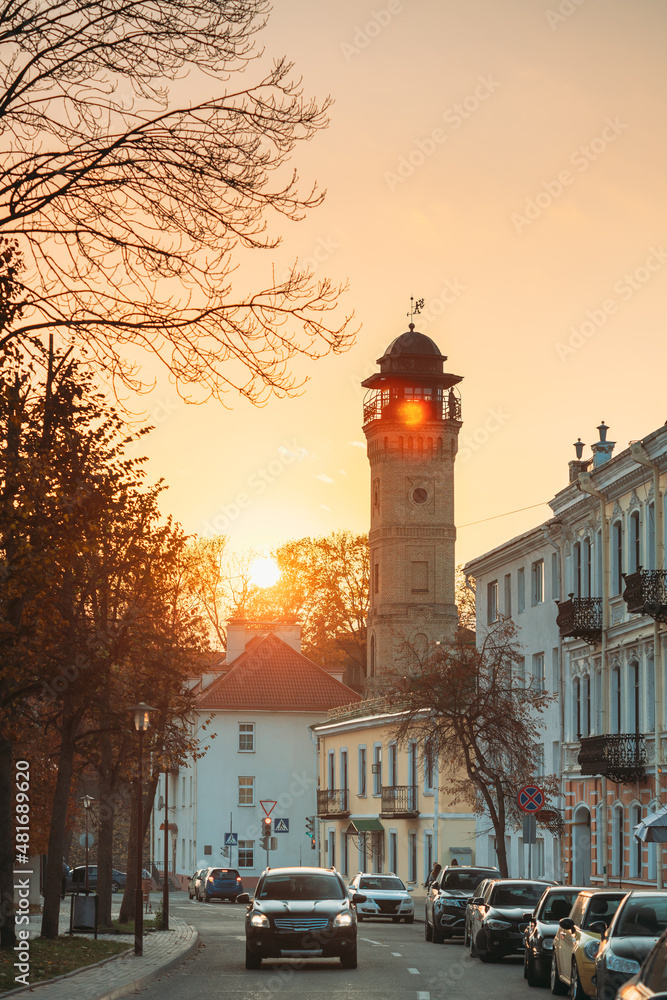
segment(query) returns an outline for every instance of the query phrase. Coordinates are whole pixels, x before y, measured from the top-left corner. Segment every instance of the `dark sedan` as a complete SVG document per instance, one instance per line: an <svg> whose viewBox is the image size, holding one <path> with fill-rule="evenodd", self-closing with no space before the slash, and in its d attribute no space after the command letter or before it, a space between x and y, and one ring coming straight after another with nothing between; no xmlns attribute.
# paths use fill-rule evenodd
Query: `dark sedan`
<svg viewBox="0 0 667 1000"><path fill-rule="evenodd" d="M667 1000L667 931L660 938L645 960L639 972L620 987L617 995L618 1000Z"/></svg>
<svg viewBox="0 0 667 1000"><path fill-rule="evenodd" d="M658 892L650 890L635 890L628 894L617 909L612 921L602 938L595 960L596 991L598 1000L614 1000L617 992L625 982L640 971L641 964L655 945L662 932L667 929L667 892Z"/></svg>
<svg viewBox="0 0 667 1000"><path fill-rule="evenodd" d="M511 879L498 879L487 883L483 896L474 896L467 907L466 924L466 937L469 942L470 956L477 956L484 962L491 962L524 950L524 933L528 923L526 912L533 910L547 886L557 884L551 881Z"/></svg>
<svg viewBox="0 0 667 1000"><path fill-rule="evenodd" d="M84 865L71 869L66 881L66 891L72 893L85 891L86 883L86 866ZM113 869L112 870L112 879L111 888L114 893L125 889L127 881L127 874ZM88 890L94 893L97 889L97 865L88 865Z"/></svg>
<svg viewBox="0 0 667 1000"><path fill-rule="evenodd" d="M429 887L427 893L425 913L425 939L438 944L454 935L463 935L467 903L485 878L499 878L499 871L495 868L457 865L444 867Z"/></svg>
<svg viewBox="0 0 667 1000"><path fill-rule="evenodd" d="M545 891L530 918L524 937L525 946L524 957L524 975L530 986L546 986L549 982L554 938L559 928L559 920L569 915L575 900L584 887L552 886Z"/></svg>

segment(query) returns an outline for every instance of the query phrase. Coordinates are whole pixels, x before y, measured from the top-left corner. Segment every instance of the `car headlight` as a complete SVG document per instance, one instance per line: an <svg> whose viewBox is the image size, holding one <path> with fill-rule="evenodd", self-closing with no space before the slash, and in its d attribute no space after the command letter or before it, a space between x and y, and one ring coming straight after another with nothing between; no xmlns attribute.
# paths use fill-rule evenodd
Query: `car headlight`
<svg viewBox="0 0 667 1000"><path fill-rule="evenodd" d="M490 919L485 922L487 927L493 930L500 930L509 928L512 926L511 922L497 919Z"/></svg>
<svg viewBox="0 0 667 1000"><path fill-rule="evenodd" d="M600 942L595 940L592 940L587 942L583 949L584 956L590 960L594 959L596 955L599 948Z"/></svg>
<svg viewBox="0 0 667 1000"><path fill-rule="evenodd" d="M334 918L333 923L333 927L341 927L350 926L353 922L351 914L346 911L340 913Z"/></svg>
<svg viewBox="0 0 667 1000"><path fill-rule="evenodd" d="M554 938L544 938L541 942L541 946L542 950L547 951L553 951L554 945Z"/></svg>
<svg viewBox="0 0 667 1000"><path fill-rule="evenodd" d="M609 952L606 961L607 970L625 973L632 975L639 971L640 965L637 961L629 959L622 958Z"/></svg>
<svg viewBox="0 0 667 1000"><path fill-rule="evenodd" d="M270 925L267 916L261 913L253 913L250 918L250 925L257 927L269 927Z"/></svg>

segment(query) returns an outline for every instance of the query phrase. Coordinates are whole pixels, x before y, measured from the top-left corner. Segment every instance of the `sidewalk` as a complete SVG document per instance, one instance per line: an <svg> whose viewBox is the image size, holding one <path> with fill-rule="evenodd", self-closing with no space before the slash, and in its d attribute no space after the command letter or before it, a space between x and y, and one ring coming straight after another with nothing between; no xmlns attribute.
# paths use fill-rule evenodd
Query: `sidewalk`
<svg viewBox="0 0 667 1000"><path fill-rule="evenodd" d="M127 942L128 951L112 958L58 978L4 993L3 997L19 997L30 990L30 996L36 1000L70 1000L75 995L77 1000L116 1000L146 986L175 967L183 960L196 951L198 943L198 931L180 918L170 914L170 930L166 932L152 932L145 935L143 942L143 957L134 956L134 939L132 935L109 935L99 936L104 940L118 940ZM60 933L66 933L69 929L69 899L66 908L61 906ZM31 937L39 934L39 923L31 921ZM93 935L76 935L90 937Z"/></svg>

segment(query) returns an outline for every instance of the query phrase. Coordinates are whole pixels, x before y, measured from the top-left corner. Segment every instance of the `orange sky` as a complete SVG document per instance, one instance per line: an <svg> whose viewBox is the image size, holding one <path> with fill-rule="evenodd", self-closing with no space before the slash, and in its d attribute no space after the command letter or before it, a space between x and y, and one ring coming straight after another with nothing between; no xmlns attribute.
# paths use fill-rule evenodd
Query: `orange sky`
<svg viewBox="0 0 667 1000"><path fill-rule="evenodd" d="M458 562L464 562L549 516L547 506L489 521L497 515L546 501L567 483L567 465L578 437L590 445L603 418L619 450L665 422L666 205L667 7L661 0L377 0L376 4L348 1L278 0L262 41L269 53L293 58L308 94L335 97L331 127L294 155L305 186L315 177L329 191L325 203L303 223L286 225L282 250L257 262L263 279L274 260L279 269L296 257L316 259L318 273L351 283L344 305L363 323L356 347L345 355L296 366L311 379L301 398L273 401L260 411L230 396L228 412L215 403L188 408L166 384L149 397L147 412L156 429L146 443L151 478L165 477L170 487L161 504L191 532L222 531L235 549L272 547L290 538L368 528L369 474L361 426L362 382L392 339L407 328L410 294L427 302L416 328L432 337L449 358L447 369L462 376L463 430L457 468Z"/></svg>

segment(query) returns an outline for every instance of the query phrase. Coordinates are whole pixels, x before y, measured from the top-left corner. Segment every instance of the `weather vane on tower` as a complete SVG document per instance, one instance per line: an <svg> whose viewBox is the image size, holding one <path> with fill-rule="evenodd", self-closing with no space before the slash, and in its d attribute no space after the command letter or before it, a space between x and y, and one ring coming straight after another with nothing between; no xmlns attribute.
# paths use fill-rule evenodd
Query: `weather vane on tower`
<svg viewBox="0 0 667 1000"><path fill-rule="evenodd" d="M424 305L424 299L422 298L415 301L412 295L410 298L411 305L410 312L407 314L412 322L413 317L420 314L422 309Z"/></svg>

